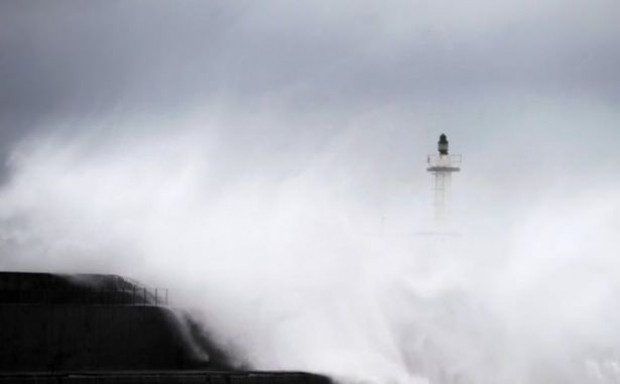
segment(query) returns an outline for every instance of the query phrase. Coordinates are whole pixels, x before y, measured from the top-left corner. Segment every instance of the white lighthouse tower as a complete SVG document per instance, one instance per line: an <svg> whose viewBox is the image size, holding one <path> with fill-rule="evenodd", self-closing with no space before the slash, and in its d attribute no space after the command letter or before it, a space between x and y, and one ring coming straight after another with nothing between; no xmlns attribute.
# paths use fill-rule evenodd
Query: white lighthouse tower
<svg viewBox="0 0 620 384"><path fill-rule="evenodd" d="M435 217L437 224L441 224L446 220L450 205L450 191L451 177L452 173L460 171L460 164L462 159L462 155L453 155L449 154L449 143L445 134L441 133L438 143L438 154L427 155L427 161L428 165L427 169L434 177L434 199Z"/></svg>

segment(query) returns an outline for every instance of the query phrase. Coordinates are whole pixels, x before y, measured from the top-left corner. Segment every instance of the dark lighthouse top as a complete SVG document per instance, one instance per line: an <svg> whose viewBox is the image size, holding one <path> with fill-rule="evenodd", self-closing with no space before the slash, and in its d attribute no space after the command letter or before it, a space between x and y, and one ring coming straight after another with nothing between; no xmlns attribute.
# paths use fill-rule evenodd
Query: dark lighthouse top
<svg viewBox="0 0 620 384"><path fill-rule="evenodd" d="M438 150L440 155L448 155L448 151L449 145L446 135L442 133L440 136L438 143Z"/></svg>

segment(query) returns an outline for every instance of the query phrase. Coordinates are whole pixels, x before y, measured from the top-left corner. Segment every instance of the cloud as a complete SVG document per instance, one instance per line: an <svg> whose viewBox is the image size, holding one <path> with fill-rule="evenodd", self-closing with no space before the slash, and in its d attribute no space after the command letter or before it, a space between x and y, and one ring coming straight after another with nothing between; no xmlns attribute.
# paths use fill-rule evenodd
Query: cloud
<svg viewBox="0 0 620 384"><path fill-rule="evenodd" d="M617 28L611 19L618 6L611 2L556 2L478 1L464 5L457 2L394 1L383 3L319 2L303 5L274 1L259 5L248 2L185 2L181 5L158 2L96 2L87 6L61 1L42 4L3 4L2 51L3 113L25 118L39 115L67 117L127 111L146 113L170 113L189 104L208 104L223 97L255 103L265 98L337 109L358 102L380 103L425 98L437 93L442 97L492 92L498 88L524 88L542 92L555 91L583 92L603 97L617 97Z"/></svg>

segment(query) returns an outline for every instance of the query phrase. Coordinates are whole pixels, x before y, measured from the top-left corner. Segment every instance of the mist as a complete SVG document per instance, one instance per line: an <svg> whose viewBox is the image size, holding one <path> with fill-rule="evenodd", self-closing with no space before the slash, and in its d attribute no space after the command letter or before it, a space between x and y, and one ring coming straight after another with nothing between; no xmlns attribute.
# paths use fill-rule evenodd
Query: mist
<svg viewBox="0 0 620 384"><path fill-rule="evenodd" d="M169 289L173 305L192 309L221 348L243 368L321 372L343 383L620 383L619 276L620 185L616 144L619 140L618 5L611 1L475 2L468 4L391 1L380 5L346 1L305 4L233 2L50 2L42 3L6 2L0 3L0 153L4 164L0 189L0 270L116 273ZM452 152L464 154L463 170L453 178L449 236L433 236L432 181L424 163L442 131L449 136Z"/></svg>

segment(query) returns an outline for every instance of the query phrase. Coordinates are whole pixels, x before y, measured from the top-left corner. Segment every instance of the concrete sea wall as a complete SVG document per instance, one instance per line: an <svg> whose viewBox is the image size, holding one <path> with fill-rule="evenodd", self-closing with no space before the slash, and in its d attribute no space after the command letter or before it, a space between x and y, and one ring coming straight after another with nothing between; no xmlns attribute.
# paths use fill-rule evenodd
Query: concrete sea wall
<svg viewBox="0 0 620 384"><path fill-rule="evenodd" d="M199 360L178 328L175 317L168 308L148 305L92 305L2 304L0 311L0 371L35 371L149 369L179 369L206 366L208 362Z"/></svg>

